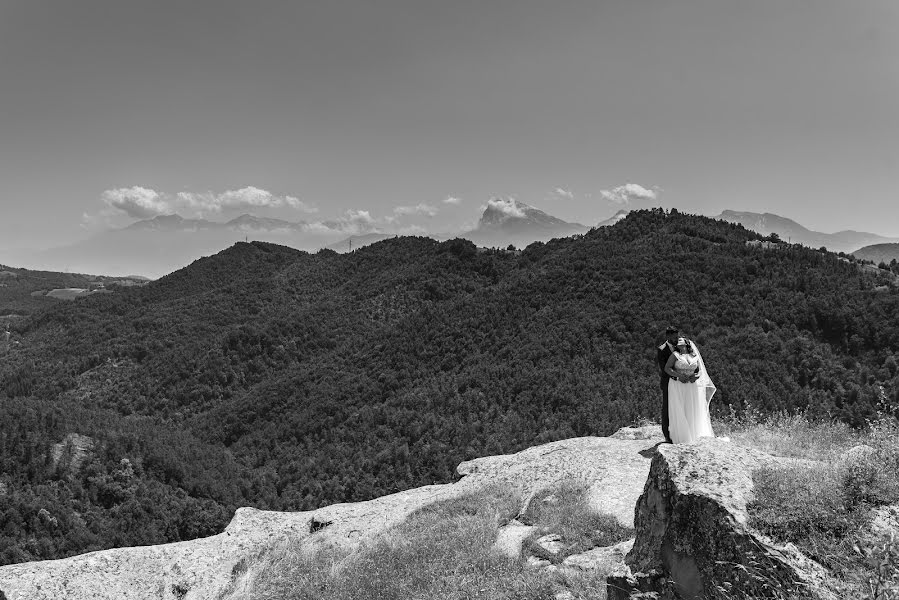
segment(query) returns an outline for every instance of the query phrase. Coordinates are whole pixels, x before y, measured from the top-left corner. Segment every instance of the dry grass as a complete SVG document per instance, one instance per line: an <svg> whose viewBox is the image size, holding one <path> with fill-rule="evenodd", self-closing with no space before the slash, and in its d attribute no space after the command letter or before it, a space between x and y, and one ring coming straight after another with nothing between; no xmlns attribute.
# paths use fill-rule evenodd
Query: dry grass
<svg viewBox="0 0 899 600"><path fill-rule="evenodd" d="M520 559L509 559L493 550L499 527L515 517L559 534L569 542L567 555L576 549L588 549L598 542L611 544L632 536L632 531L621 527L610 517L597 516L586 507L584 489L566 484L540 494L525 515L517 515L522 499L506 490L494 489L478 494L436 503L412 514L406 521L355 552L322 551L311 555L294 546L282 544L268 556L245 597L256 600L551 600L564 588L581 600L605 600L605 573L576 573L535 569L526 566L527 551ZM553 503L541 502L550 494L559 501Z"/></svg>
<svg viewBox="0 0 899 600"><path fill-rule="evenodd" d="M790 467L761 469L754 474L756 500L750 505L751 525L781 543L793 543L805 554L829 569L845 597L872 600L899 600L899 541L871 531L872 516L878 507L899 504L899 427L893 417L882 417L860 430L854 430L841 423L809 420L803 416L778 414L762 417L755 415L715 423L716 433L729 436L734 443L758 449L774 455L806 459L803 464ZM723 594L721 598L740 597Z"/></svg>
<svg viewBox="0 0 899 600"><path fill-rule="evenodd" d="M525 540L524 546L525 554L530 554L557 564L562 562L566 557L586 551L595 547L611 546L617 543L634 537L634 530L620 525L615 517L611 515L597 513L588 506L587 497L588 487L581 482L564 482L552 489L544 490L532 499L524 515L519 516L519 520L526 524L536 526L536 531ZM549 533L559 534L562 539L563 549L557 554L548 553L535 542L538 538Z"/></svg>
<svg viewBox="0 0 899 600"><path fill-rule="evenodd" d="M759 450L775 456L826 461L838 459L839 455L851 448L864 442L868 437L841 422L811 421L803 415L780 413L761 415L750 410L740 416L733 414L728 418L716 421L713 425L716 435L729 437L733 443Z"/></svg>
<svg viewBox="0 0 899 600"><path fill-rule="evenodd" d="M486 493L440 502L413 513L404 523L352 554L328 552L305 556L300 549L284 546L274 553L261 575L251 597L257 600L437 600L488 599L544 600L553 598L554 586L549 576L529 570L519 561L507 558L491 551L499 526L514 517L521 499L507 491L493 490Z"/></svg>

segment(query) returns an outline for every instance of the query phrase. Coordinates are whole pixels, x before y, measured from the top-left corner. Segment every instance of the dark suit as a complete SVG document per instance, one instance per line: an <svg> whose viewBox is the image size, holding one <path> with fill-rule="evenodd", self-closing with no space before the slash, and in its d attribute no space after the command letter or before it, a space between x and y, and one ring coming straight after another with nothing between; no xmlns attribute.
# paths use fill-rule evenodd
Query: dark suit
<svg viewBox="0 0 899 600"><path fill-rule="evenodd" d="M666 440L670 440L669 427L668 398L668 384L671 378L664 370L668 360L673 352L673 350L667 340L657 348L657 359L660 375L660 386L662 393L662 408L661 412L662 428L663 434Z"/></svg>

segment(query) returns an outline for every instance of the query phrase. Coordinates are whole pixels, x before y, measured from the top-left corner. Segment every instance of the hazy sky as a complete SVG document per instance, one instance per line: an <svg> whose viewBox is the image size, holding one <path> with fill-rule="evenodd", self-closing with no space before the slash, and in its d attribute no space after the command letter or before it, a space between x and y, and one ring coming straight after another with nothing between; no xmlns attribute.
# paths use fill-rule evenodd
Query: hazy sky
<svg viewBox="0 0 899 600"><path fill-rule="evenodd" d="M331 0L316 2L0 0L0 248L71 241L106 223L120 224L170 208L218 218L240 211L305 220L326 219L362 210L375 220L395 216L397 226L418 224L434 231L451 230L475 219L489 196L512 196L563 218L589 224L608 217L618 207L601 193L631 182L659 194L656 203L710 215L725 209L777 212L825 233L850 228L899 237L899 3L895 0L592 0L583 2L511 0Z"/></svg>

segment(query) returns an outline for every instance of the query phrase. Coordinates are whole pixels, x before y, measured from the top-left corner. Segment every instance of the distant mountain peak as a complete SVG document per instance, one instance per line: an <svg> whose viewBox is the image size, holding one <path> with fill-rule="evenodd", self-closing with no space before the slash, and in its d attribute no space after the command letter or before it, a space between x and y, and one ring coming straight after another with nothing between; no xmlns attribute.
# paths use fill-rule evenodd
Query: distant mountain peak
<svg viewBox="0 0 899 600"><path fill-rule="evenodd" d="M519 226L525 222L540 227L567 227L571 226L584 227L576 223L569 223L532 206L513 198L490 198L478 224L478 229L491 228L501 228L514 222Z"/></svg>
<svg viewBox="0 0 899 600"><path fill-rule="evenodd" d="M899 240L892 238L888 238L872 233L852 231L842 231L834 233L824 233L811 230L788 218L771 213L759 213L729 210L725 210L715 218L740 225L763 235L777 234L782 240L801 244L815 248L823 246L834 252L852 252L864 246L879 243L895 242Z"/></svg>
<svg viewBox="0 0 899 600"><path fill-rule="evenodd" d="M203 219L187 219L175 213L166 215L159 215L149 219L138 221L124 228L127 230L169 230L196 229L206 229L220 225Z"/></svg>
<svg viewBox="0 0 899 600"><path fill-rule="evenodd" d="M223 225L226 227L244 229L264 230L287 229L295 229L302 226L302 223L296 223L280 219L256 216L248 213L244 213L232 219Z"/></svg>
<svg viewBox="0 0 899 600"><path fill-rule="evenodd" d="M475 229L461 235L481 246L492 247L503 247L509 244L523 247L535 241L546 241L556 238L585 233L589 229L578 223L570 223L513 198L491 198L487 203Z"/></svg>

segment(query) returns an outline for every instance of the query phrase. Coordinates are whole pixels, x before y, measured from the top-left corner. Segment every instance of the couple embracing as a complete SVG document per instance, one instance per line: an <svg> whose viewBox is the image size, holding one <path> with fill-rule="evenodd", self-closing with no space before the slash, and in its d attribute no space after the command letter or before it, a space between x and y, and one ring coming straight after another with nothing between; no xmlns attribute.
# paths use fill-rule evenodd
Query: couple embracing
<svg viewBox="0 0 899 600"><path fill-rule="evenodd" d="M709 404L716 389L709 376L698 348L692 341L680 335L677 328L669 326L665 332L667 340L658 347L657 360L660 372L660 385L662 393L662 428L666 443L687 443L695 441L701 437L714 437L709 414Z"/></svg>

